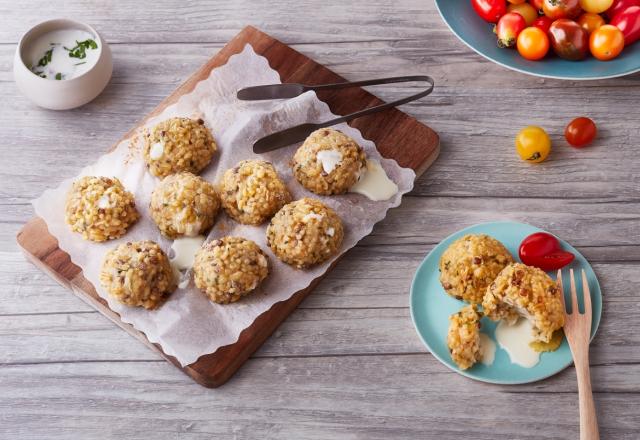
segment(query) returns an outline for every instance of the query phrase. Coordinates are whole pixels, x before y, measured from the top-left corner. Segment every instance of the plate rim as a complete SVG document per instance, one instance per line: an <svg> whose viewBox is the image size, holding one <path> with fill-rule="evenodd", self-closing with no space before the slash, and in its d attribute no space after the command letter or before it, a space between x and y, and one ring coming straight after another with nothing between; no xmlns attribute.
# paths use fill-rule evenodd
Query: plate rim
<svg viewBox="0 0 640 440"><path fill-rule="evenodd" d="M434 2L437 10L442 20L454 35L469 48L479 55L488 60L507 69L535 77L573 81L591 81L616 78L627 76L640 72L640 67L623 72L600 76L578 77L536 73L506 64L486 54L477 49L463 38L450 24L448 20L445 17L440 7L440 2L444 0L435 0Z"/></svg>
<svg viewBox="0 0 640 440"><path fill-rule="evenodd" d="M563 371L573 363L572 357L567 363L563 364L555 371L536 378L524 380L509 380L489 379L476 376L469 373L465 370L461 370L453 367L434 351L419 330L415 317L414 300L416 289L417 274L423 266L428 258L436 249L441 243L464 231L481 226L507 224L516 224L534 228L540 231L548 233L572 246L571 244L551 233L543 229L533 225L517 221L501 220L503 221L492 221L474 224L455 231L441 240L427 253L418 266L414 273L410 288L410 294L409 305L411 318L414 328L420 339L431 355L450 370L468 378L478 381L487 383L503 385L515 385L532 383L547 379ZM588 260L580 253L594 273L596 282L600 293L600 301L601 305L595 327L592 329L591 342L595 337L599 327L602 315L602 290L597 276Z"/></svg>

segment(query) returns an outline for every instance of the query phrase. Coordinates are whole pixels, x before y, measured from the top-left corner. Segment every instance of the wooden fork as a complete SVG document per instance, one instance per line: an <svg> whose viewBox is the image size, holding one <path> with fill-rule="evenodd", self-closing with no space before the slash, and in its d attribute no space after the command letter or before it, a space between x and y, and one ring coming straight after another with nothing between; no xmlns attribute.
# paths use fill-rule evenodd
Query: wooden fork
<svg viewBox="0 0 640 440"><path fill-rule="evenodd" d="M565 312L565 319L564 332L568 341L572 354L577 375L579 395L580 433L580 440L599 440L599 432L590 378L589 359L589 348L592 318L591 298L587 278L584 270L582 270L582 284L584 308L583 315L579 312L575 281L573 269L570 269L571 313L567 312L562 281L562 272L558 269L557 281L561 291L561 297Z"/></svg>

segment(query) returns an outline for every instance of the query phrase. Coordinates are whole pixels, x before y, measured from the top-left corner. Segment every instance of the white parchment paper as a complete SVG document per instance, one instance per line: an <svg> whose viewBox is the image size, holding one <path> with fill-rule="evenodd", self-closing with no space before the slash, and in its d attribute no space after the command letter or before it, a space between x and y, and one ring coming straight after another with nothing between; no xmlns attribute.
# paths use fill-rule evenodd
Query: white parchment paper
<svg viewBox="0 0 640 440"><path fill-rule="evenodd" d="M191 364L203 355L235 342L242 330L246 328L261 314L305 287L327 270L330 261L306 271L297 270L279 261L266 245L265 227L238 225L222 213L207 239L227 235L238 235L255 241L270 257L271 274L256 292L234 304L220 305L211 302L191 284L186 288L177 290L162 307L153 311L127 307L110 298L99 282L99 272L105 253L122 242L147 239L156 241L169 254L171 241L162 237L149 215L150 194L159 181L147 171L142 159L140 142L135 136L120 143L114 151L99 158L97 162L83 169L79 175L44 193L33 202L36 213L46 221L50 233L58 239L60 248L66 251L109 305L122 319L144 333L151 342L159 343L167 354L175 356L182 365ZM290 100L250 102L236 100L235 93L239 88L281 82L278 73L270 68L266 59L256 54L248 44L242 53L232 56L226 65L213 70L208 78L198 83L193 91L146 123L146 128L172 116L202 117L214 135L219 149L210 165L201 175L210 182L218 182L223 172L241 160L258 157L250 149L254 141L269 133L306 122L319 122L335 117L312 91ZM103 243L84 241L78 233L72 233L64 221L64 208L66 196L73 180L86 175L117 177L134 196L142 218L123 238ZM366 151L368 157L378 159L389 176L399 186L399 192L389 201L373 202L358 194L319 198L337 211L345 225L345 237L340 253L344 253L372 231L374 224L384 218L388 209L399 205L403 194L412 189L415 174L412 170L399 167L395 161L381 158L372 142L364 139L358 130L344 124L335 127L355 139ZM302 188L294 179L288 164L298 144L260 156L265 160L272 162L296 199L306 196L318 197Z"/></svg>

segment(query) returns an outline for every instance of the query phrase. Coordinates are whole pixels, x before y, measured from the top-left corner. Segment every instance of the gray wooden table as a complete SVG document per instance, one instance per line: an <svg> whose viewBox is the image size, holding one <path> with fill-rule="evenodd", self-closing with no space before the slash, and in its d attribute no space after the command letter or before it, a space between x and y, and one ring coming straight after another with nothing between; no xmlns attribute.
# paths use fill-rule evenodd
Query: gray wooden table
<svg viewBox="0 0 640 440"><path fill-rule="evenodd" d="M431 0L297 1L107 1L0 1L0 126L2 130L0 176L0 438L5 439L197 439L226 438L303 439L352 438L506 439L577 438L577 387L573 367L543 382L519 386L489 385L469 380L448 370L428 353L413 329L408 310L408 292L413 273L424 255L446 235L474 223L504 219L529 222L566 238L591 260L604 292L604 317L591 351L593 384L603 439L638 439L640 435L640 196L640 162L638 158L640 77L583 83L538 79L508 71L484 60L459 42L442 23ZM226 386L215 390L203 389L25 261L15 242L16 231L33 213L30 200L93 161L246 24L253 24L352 80L391 75L430 73L438 85L432 97L402 108L439 131L443 145L439 160L417 183L414 192L347 256ZM98 28L111 44L115 62L114 77L105 92L91 104L73 111L55 112L38 109L19 94L11 75L13 52L21 33L36 22L58 16L82 19ZM513 138L518 128L534 123L546 127L554 139L552 158L538 167L523 163L514 155ZM560 136L568 119L586 113L597 121L602 135L595 145L582 151L569 148ZM408 90L394 86L378 92L383 99L395 99Z"/></svg>

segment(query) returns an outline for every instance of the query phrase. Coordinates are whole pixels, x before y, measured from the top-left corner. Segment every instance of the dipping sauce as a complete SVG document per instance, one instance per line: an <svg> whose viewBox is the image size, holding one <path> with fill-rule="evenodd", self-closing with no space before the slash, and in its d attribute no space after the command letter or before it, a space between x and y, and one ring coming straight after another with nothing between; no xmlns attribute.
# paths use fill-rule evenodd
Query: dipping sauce
<svg viewBox="0 0 640 440"><path fill-rule="evenodd" d="M54 80L66 80L75 78L86 72L97 62L100 53L96 39L92 34L86 31L77 29L64 29L54 31L41 35L27 48L24 57L24 62L33 73L43 78Z"/></svg>
<svg viewBox="0 0 640 440"><path fill-rule="evenodd" d="M508 354L512 363L528 368L535 366L539 361L540 353L532 349L529 344L533 341L532 330L532 325L528 319L520 318L514 325L510 325L504 320L499 323L494 334L501 348L505 350Z"/></svg>
<svg viewBox="0 0 640 440"><path fill-rule="evenodd" d="M363 195L373 201L381 201L388 200L398 192L398 187L387 175L385 171L382 167L379 161L372 159L367 159L367 164L365 173L360 178L349 190L349 192L358 193Z"/></svg>
<svg viewBox="0 0 640 440"><path fill-rule="evenodd" d="M495 342L487 335L483 333L480 333L480 362L483 364L488 366L493 364L495 358L496 346Z"/></svg>

